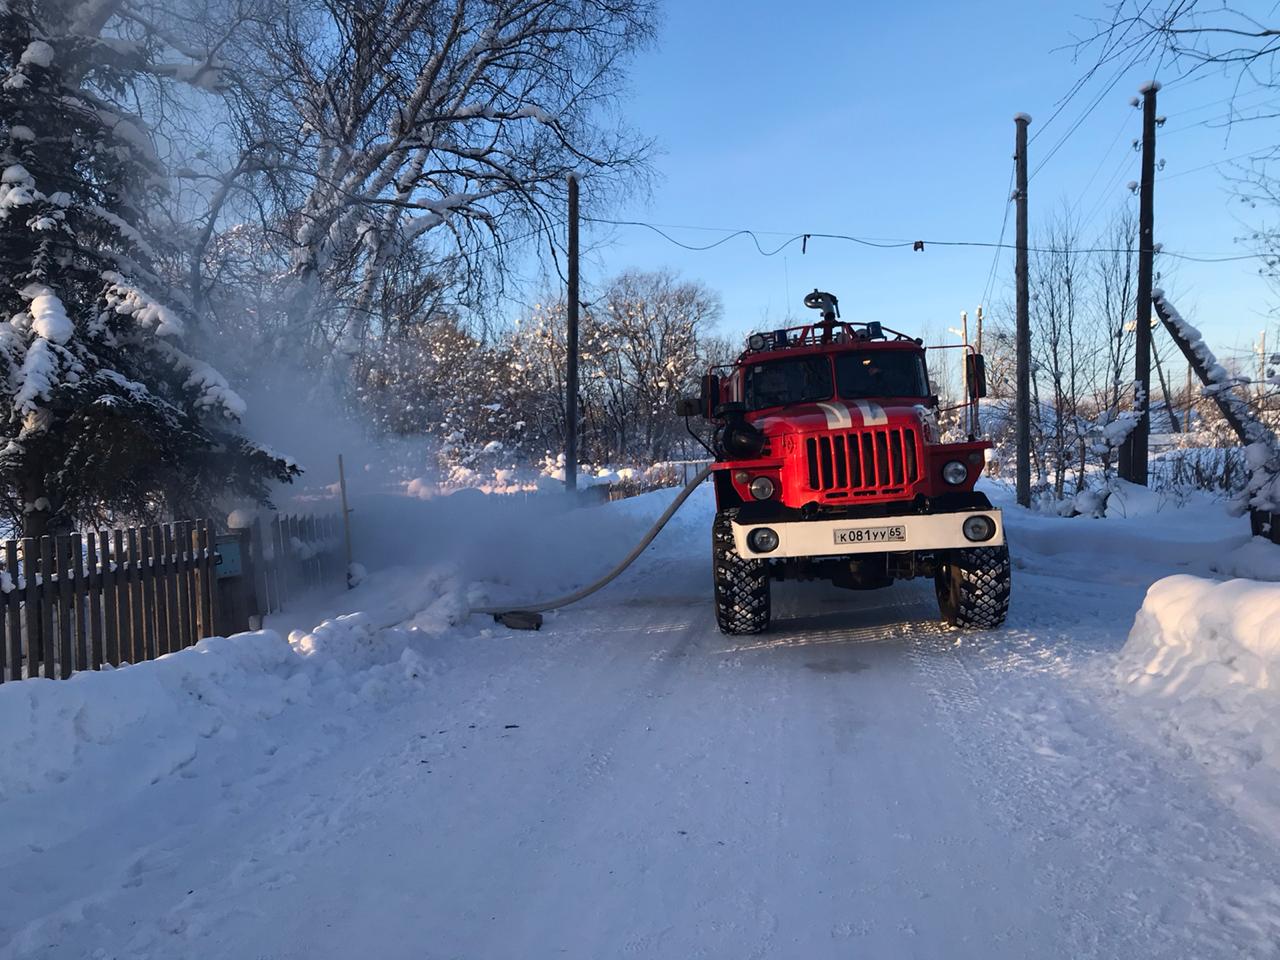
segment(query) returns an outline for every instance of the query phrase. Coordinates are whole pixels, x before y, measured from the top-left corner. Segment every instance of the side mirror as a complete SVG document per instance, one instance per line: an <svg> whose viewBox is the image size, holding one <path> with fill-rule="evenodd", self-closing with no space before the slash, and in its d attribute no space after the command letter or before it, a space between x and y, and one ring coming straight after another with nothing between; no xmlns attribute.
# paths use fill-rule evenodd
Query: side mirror
<svg viewBox="0 0 1280 960"><path fill-rule="evenodd" d="M677 416L686 417L699 416L710 419L720 400L720 378L712 373L702 376L700 383L700 395L695 398L680 398L675 403L675 411Z"/></svg>
<svg viewBox="0 0 1280 960"><path fill-rule="evenodd" d="M966 380L971 398L976 400L987 396L987 383L985 369L985 360L982 354L966 354Z"/></svg>
<svg viewBox="0 0 1280 960"><path fill-rule="evenodd" d="M711 419L715 408L720 402L720 379L717 375L708 373L701 378L700 404L701 408L700 413L703 417Z"/></svg>

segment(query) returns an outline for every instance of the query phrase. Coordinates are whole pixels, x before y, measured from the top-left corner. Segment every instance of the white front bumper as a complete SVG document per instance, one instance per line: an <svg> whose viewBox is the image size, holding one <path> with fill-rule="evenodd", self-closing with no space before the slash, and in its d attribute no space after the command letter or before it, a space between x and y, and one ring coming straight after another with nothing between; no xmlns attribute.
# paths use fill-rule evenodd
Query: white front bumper
<svg viewBox="0 0 1280 960"><path fill-rule="evenodd" d="M741 557L768 559L799 557L818 557L901 551L929 551L963 547L996 546L1005 543L1001 511L994 509L978 509L968 511L855 520L827 520L748 524L733 523L736 550ZM994 536L983 542L971 542L962 533L962 523L974 514L987 517L994 521L996 528ZM780 543L775 550L762 554L748 549L747 538L751 531L760 527L768 527L777 533Z"/></svg>

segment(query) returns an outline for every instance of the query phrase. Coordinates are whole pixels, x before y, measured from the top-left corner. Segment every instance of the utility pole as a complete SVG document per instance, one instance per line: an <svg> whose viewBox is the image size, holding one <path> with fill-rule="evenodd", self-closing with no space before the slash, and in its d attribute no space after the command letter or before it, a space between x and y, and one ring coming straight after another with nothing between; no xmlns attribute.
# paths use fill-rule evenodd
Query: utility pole
<svg viewBox="0 0 1280 960"><path fill-rule="evenodd" d="M1126 469L1124 480L1147 486L1151 396L1150 381L1154 244L1153 239L1153 197L1155 162L1156 96L1161 84L1153 80L1140 89L1143 99L1143 127L1140 189L1139 242L1135 343L1135 407L1142 406L1141 417L1126 442L1129 454L1121 457L1121 466Z"/></svg>
<svg viewBox="0 0 1280 960"><path fill-rule="evenodd" d="M577 439L579 395L578 382L579 351L578 342L579 312L579 201L577 176L571 172L568 176L568 210L567 345L566 390L565 481L566 491L573 492L577 490Z"/></svg>
<svg viewBox="0 0 1280 960"><path fill-rule="evenodd" d="M983 351L983 328L984 314L982 305L978 305L976 309L976 352L981 355Z"/></svg>
<svg viewBox="0 0 1280 960"><path fill-rule="evenodd" d="M1019 505L1030 507L1030 352L1028 263L1027 128L1032 119L1028 114L1020 113L1014 116L1016 128L1016 322L1016 497Z"/></svg>

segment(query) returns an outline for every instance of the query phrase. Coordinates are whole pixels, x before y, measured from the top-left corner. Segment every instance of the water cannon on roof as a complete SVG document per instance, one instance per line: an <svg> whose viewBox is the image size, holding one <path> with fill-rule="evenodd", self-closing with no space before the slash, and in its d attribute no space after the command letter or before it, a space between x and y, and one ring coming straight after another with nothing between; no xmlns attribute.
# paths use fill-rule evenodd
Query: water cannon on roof
<svg viewBox="0 0 1280 960"><path fill-rule="evenodd" d="M834 328L839 316L838 298L833 294L821 291L816 289L805 296L804 303L806 307L821 311L822 320L816 326L822 329L822 343L830 342Z"/></svg>

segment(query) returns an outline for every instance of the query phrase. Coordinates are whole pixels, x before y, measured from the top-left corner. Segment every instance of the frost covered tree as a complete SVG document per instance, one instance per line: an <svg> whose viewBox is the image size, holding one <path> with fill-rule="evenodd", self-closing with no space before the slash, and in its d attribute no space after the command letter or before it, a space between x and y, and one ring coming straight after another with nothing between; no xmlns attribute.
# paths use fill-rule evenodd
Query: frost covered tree
<svg viewBox="0 0 1280 960"><path fill-rule="evenodd" d="M548 297L507 328L489 332L469 330L447 310L401 337L387 338L359 366L365 372L359 395L368 415L397 433L426 433L439 439L442 467L456 473L539 463L559 456L565 437L566 307L562 298ZM720 298L703 284L681 279L668 272L630 273L612 279L593 299L580 318L580 448L585 463L638 465L685 455L696 445L672 410L675 398L696 392L698 377L713 363L726 362L738 353L714 334L713 325L720 315Z"/></svg>
<svg viewBox="0 0 1280 960"><path fill-rule="evenodd" d="M0 379L5 391L0 410L0 475L6 512L24 536L37 536L118 513L137 518L204 510L222 493L265 500L270 481L288 481L297 468L245 439L236 428L244 404L215 369L183 349L190 318L157 267L163 243L148 217L166 185L146 123L122 105L141 74L158 75L151 60L157 44L102 36L103 25L117 4L71 0L9 0L0 7L0 266Z"/></svg>
<svg viewBox="0 0 1280 960"><path fill-rule="evenodd" d="M627 59L652 36L656 4L651 0L278 0L272 11L234 32L219 55L228 61L238 138L254 155L233 168L273 190L259 192L272 233L287 239L287 261L279 266L291 282L291 347L317 363L375 348L379 339L378 293L386 273L414 249L457 265L466 301L483 304L475 284L500 269L513 244L546 231L562 217L567 173L583 173L584 198L614 196L643 173L649 145L623 127L612 107L623 84Z"/></svg>
<svg viewBox="0 0 1280 960"><path fill-rule="evenodd" d="M700 282L682 281L668 271L623 273L610 284L595 312L602 341L600 364L607 369L615 389L601 410L620 452L646 463L670 458L685 427L673 412L675 400L690 393L707 364L705 342L722 313L719 297Z"/></svg>

